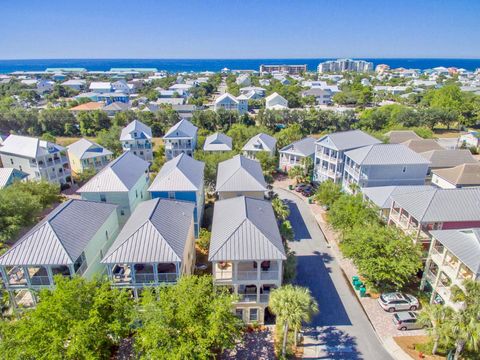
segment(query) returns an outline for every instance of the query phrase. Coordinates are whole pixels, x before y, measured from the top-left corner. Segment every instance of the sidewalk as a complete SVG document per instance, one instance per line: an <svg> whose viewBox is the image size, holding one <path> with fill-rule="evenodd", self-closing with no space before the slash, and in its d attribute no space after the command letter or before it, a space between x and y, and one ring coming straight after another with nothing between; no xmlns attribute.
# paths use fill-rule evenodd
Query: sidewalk
<svg viewBox="0 0 480 360"><path fill-rule="evenodd" d="M397 330L392 321L392 314L386 312L378 305L377 300L369 297L361 298L358 291L354 290L358 300L362 306L376 333L384 346L395 359L401 360L412 359L394 342L393 337L402 336L413 336L426 334L423 330L405 331ZM308 206L314 216L328 243L336 259L343 271L352 289L351 280L353 276L358 275L358 271L350 259L344 258L338 246L338 236L326 221L326 211L320 206L316 204L308 204ZM275 186L289 191L308 203L307 198L294 191L289 190L288 186L294 182L290 179L280 180L275 182Z"/></svg>

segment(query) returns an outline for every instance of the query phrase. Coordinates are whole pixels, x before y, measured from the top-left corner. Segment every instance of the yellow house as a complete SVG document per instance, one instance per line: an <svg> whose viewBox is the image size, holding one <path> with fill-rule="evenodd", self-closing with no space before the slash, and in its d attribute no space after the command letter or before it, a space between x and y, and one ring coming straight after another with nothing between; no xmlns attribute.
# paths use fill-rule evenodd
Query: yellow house
<svg viewBox="0 0 480 360"><path fill-rule="evenodd" d="M67 147L71 169L74 174L82 173L86 168L93 168L97 172L110 162L112 158L112 152L93 142L84 138L83 138Z"/></svg>

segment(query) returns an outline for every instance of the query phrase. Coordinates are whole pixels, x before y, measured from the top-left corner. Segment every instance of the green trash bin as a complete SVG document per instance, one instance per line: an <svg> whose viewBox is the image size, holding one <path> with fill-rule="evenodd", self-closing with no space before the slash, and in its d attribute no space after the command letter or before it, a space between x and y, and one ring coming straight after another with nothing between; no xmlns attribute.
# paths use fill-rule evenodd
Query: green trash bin
<svg viewBox="0 0 480 360"><path fill-rule="evenodd" d="M358 281L354 284L355 290L360 290L360 289L363 284L361 281Z"/></svg>
<svg viewBox="0 0 480 360"><path fill-rule="evenodd" d="M360 293L360 297L366 297L366 289L364 285L362 288L361 286L359 293Z"/></svg>
<svg viewBox="0 0 480 360"><path fill-rule="evenodd" d="M357 276L353 276L352 279L352 283L354 286L355 282L359 281L359 277Z"/></svg>
<svg viewBox="0 0 480 360"><path fill-rule="evenodd" d="M311 198L308 198L308 203L311 204L313 203L313 198L309 197Z"/></svg>
<svg viewBox="0 0 480 360"><path fill-rule="evenodd" d="M289 185L289 190L293 190L293 185Z"/></svg>

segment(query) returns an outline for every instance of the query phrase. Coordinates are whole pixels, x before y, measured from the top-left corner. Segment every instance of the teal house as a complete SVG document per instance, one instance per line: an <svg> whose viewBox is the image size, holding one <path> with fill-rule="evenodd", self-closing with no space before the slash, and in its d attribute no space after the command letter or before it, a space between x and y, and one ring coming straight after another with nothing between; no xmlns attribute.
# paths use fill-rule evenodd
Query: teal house
<svg viewBox="0 0 480 360"><path fill-rule="evenodd" d="M194 159L184 153L182 153L171 160L165 163L151 185L148 190L152 199L159 198L187 201L195 203L194 215L195 233L195 237L198 237L200 227L203 219L204 197L204 173L205 163Z"/></svg>
<svg viewBox="0 0 480 360"><path fill-rule="evenodd" d="M120 224L124 224L139 203L150 198L147 190L149 182L149 163L129 152L125 152L107 165L76 192L81 194L81 199L118 205L118 209Z"/></svg>

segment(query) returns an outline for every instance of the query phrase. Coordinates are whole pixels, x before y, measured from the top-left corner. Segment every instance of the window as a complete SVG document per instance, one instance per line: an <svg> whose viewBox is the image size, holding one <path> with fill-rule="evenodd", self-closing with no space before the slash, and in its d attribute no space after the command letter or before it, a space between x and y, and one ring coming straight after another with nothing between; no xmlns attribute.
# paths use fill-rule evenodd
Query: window
<svg viewBox="0 0 480 360"><path fill-rule="evenodd" d="M144 152L142 151L140 151L140 155L144 155Z"/></svg>
<svg viewBox="0 0 480 360"><path fill-rule="evenodd" d="M124 209L122 209L121 208L120 213L123 217L125 214L125 213Z"/></svg>
<svg viewBox="0 0 480 360"><path fill-rule="evenodd" d="M406 171L406 167L403 167L402 172L405 173Z"/></svg>
<svg viewBox="0 0 480 360"><path fill-rule="evenodd" d="M168 198L171 199L175 199L175 192L168 192Z"/></svg>
<svg viewBox="0 0 480 360"><path fill-rule="evenodd" d="M135 195L137 199L138 197L138 192L139 191L135 190Z"/></svg>
<svg viewBox="0 0 480 360"><path fill-rule="evenodd" d="M243 319L243 309L236 309L235 312L235 314L238 318Z"/></svg>
<svg viewBox="0 0 480 360"><path fill-rule="evenodd" d="M256 308L252 308L251 310L250 308L249 317L249 321L253 322L254 321L258 321L258 309Z"/></svg>
<svg viewBox="0 0 480 360"><path fill-rule="evenodd" d="M105 232L106 239L108 240L109 238L109 234L107 229Z"/></svg>
<svg viewBox="0 0 480 360"><path fill-rule="evenodd" d="M22 167L23 166L19 165L19 170L22 171Z"/></svg>
<svg viewBox="0 0 480 360"><path fill-rule="evenodd" d="M10 159L11 164L14 164L13 158Z"/></svg>
<svg viewBox="0 0 480 360"><path fill-rule="evenodd" d="M102 202L106 202L106 195L104 194L100 194L100 201Z"/></svg>

